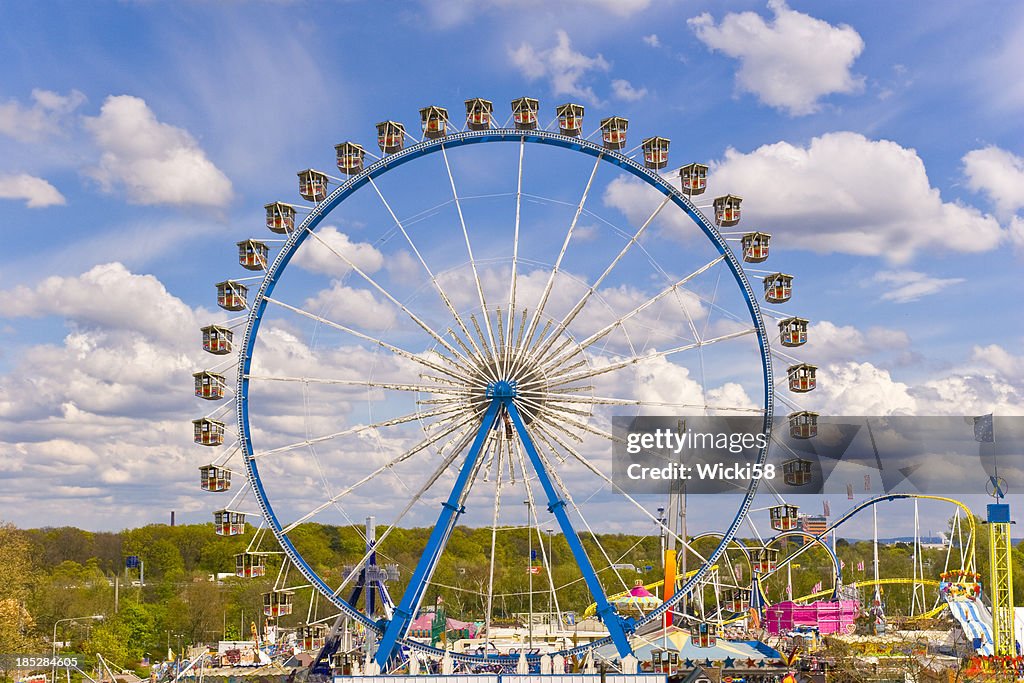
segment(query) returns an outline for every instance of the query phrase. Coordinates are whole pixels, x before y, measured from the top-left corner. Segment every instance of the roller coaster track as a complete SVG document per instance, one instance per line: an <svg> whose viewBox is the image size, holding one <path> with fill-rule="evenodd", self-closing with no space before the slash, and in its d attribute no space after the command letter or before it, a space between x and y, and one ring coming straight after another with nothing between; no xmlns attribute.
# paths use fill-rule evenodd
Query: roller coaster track
<svg viewBox="0 0 1024 683"><path fill-rule="evenodd" d="M807 537L809 542L779 561L774 570L758 577L758 589L764 580L772 576L815 545L825 548L833 562L833 588L796 598L796 602L809 601L828 596L834 600L838 587L842 582L842 569L837 557L825 540L828 534L863 510L878 504L903 499L935 500L952 504L962 510L969 529L969 550L967 566L973 568L975 563L976 522L972 511L964 503L951 498L926 494L894 493L875 497L857 504L838 518L821 533L816 535L800 531L786 531L770 538L764 543L765 548L776 541L791 537ZM917 584L938 587L939 582L932 579L887 578L883 579L867 579L843 585L856 588L866 586L908 584ZM928 618L936 615L948 606L943 603L937 607L913 618ZM665 580L644 585L648 590L661 587ZM597 607L592 604L584 611L584 616L592 616ZM716 536L714 531L692 537L691 542L707 536ZM626 591L610 597L610 601L630 594ZM739 548L749 557L749 550L737 542ZM741 616L721 623L726 624L746 617ZM687 572L686 578L692 577L697 571ZM677 573L677 580L682 577ZM716 564L712 569L718 569Z"/></svg>

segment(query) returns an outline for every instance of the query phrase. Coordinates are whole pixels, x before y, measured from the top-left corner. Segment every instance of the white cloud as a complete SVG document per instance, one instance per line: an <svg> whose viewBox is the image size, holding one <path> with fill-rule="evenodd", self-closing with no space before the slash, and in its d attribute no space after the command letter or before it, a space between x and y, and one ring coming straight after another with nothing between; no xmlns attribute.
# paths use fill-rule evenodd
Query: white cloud
<svg viewBox="0 0 1024 683"><path fill-rule="evenodd" d="M121 185L130 202L147 205L158 204L224 206L232 199L232 183L208 158L191 134L185 130L159 121L143 99L122 94L106 98L98 117L87 117L84 124L103 153L97 166L86 171L108 192Z"/></svg>
<svg viewBox="0 0 1024 683"><path fill-rule="evenodd" d="M1024 249L1024 218L1016 215L1011 221L1009 227L1008 227L1010 238L1016 248L1020 249Z"/></svg>
<svg viewBox="0 0 1024 683"><path fill-rule="evenodd" d="M22 199L26 201L26 206L30 208L41 208L56 205L66 205L66 199L54 186L44 179L23 173L21 174L12 174L0 175L0 199Z"/></svg>
<svg viewBox="0 0 1024 683"><path fill-rule="evenodd" d="M992 344L985 347L975 346L972 351L972 359L977 362L982 363L988 367L997 371L1003 376L1020 383L1024 386L1024 356L1015 356L998 344Z"/></svg>
<svg viewBox="0 0 1024 683"><path fill-rule="evenodd" d="M825 399L825 412L833 415L870 416L875 415L914 414L917 404L908 385L893 379L889 371L868 363L846 362L830 364L819 379L816 393Z"/></svg>
<svg viewBox="0 0 1024 683"><path fill-rule="evenodd" d="M661 42L657 34L650 34L642 37L643 42L650 47L657 48L661 46Z"/></svg>
<svg viewBox="0 0 1024 683"><path fill-rule="evenodd" d="M799 351L801 359L821 364L849 361L862 361L873 354L892 352L903 352L910 348L910 339L905 331L881 327L870 327L863 331L853 325L837 325L830 321L811 322L808 332L809 343Z"/></svg>
<svg viewBox="0 0 1024 683"><path fill-rule="evenodd" d="M625 101L632 102L638 101L647 96L648 92L645 87L635 88L629 81L622 79L616 79L612 81L612 91L615 98Z"/></svg>
<svg viewBox="0 0 1024 683"><path fill-rule="evenodd" d="M152 337L168 340L179 339L189 327L198 327L191 309L177 298L170 295L162 283L153 276L133 274L119 262L95 266L78 277L50 276L34 287L20 286L0 292L0 315L7 317L25 317L60 316L85 327L136 331Z"/></svg>
<svg viewBox="0 0 1024 683"><path fill-rule="evenodd" d="M348 273L351 269L347 262L337 255L342 255L362 271L369 274L380 270L384 262L383 254L369 243L353 242L349 236L332 226L326 226L316 231L315 235L306 240L295 257L296 265L312 272L340 277Z"/></svg>
<svg viewBox="0 0 1024 683"><path fill-rule="evenodd" d="M539 49L525 42L509 53L513 64L519 68L524 77L531 81L546 77L550 82L553 96L564 95L577 98L589 103L599 104L600 100L591 86L582 83L591 71L608 71L610 64L599 54L592 58L572 49L570 39L566 31L560 29L556 32L557 40L556 45L546 49Z"/></svg>
<svg viewBox="0 0 1024 683"><path fill-rule="evenodd" d="M821 253L843 253L884 257L893 262L904 262L920 249L975 253L995 249L1006 236L996 220L972 207L955 202L943 202L938 189L931 186L923 161L915 151L886 140L871 140L854 132L834 132L813 138L805 148L785 141L763 146L747 154L729 148L721 161L714 162L709 181L715 194L731 192L744 196L744 208L753 223L785 239L787 248L805 248Z"/></svg>
<svg viewBox="0 0 1024 683"><path fill-rule="evenodd" d="M907 303L916 301L923 297L935 294L950 286L964 282L965 278L935 278L920 272L902 270L904 271L879 271L874 277L874 281L887 285L881 299L898 303Z"/></svg>
<svg viewBox="0 0 1024 683"><path fill-rule="evenodd" d="M77 90L72 90L65 96L52 91L34 89L31 94L34 104L30 107L24 106L14 99L0 105L0 134L8 136L22 142L33 142L59 135L66 124L67 117L86 100L85 96Z"/></svg>
<svg viewBox="0 0 1024 683"><path fill-rule="evenodd" d="M792 115L804 115L817 111L819 98L834 93L855 93L863 90L864 78L852 75L851 65L864 49L864 42L856 30L847 25L834 26L824 21L790 9L783 0L771 0L768 4L775 17L769 23L754 12L728 13L718 25L709 13L704 13L687 21L703 44L741 61L735 80L741 90L755 94L764 104L788 111Z"/></svg>
<svg viewBox="0 0 1024 683"><path fill-rule="evenodd" d="M1008 215L1024 207L1024 158L996 146L990 146L968 152L962 159L968 180L968 187L975 192L984 192L995 205L1001 214Z"/></svg>
<svg viewBox="0 0 1024 683"><path fill-rule="evenodd" d="M359 329L380 330L390 328L396 321L396 313L393 305L376 298L370 290L348 287L335 280L330 288L322 290L312 297L307 299L303 305L304 309L318 314L335 322L352 325Z"/></svg>

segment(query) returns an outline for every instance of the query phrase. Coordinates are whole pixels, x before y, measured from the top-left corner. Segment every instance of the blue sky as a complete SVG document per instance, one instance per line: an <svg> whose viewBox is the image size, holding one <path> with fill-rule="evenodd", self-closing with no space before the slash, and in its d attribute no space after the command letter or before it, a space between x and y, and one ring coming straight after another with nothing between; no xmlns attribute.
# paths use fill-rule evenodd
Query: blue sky
<svg viewBox="0 0 1024 683"><path fill-rule="evenodd" d="M445 3L8 3L0 6L0 201L4 247L0 259L0 516L25 526L76 524L92 528L116 528L165 519L172 508L186 521L206 520L213 504L196 490L194 469L205 456L189 442L188 422L206 408L189 396L190 373L207 363L193 328L219 318L211 285L239 272L232 255L234 241L263 235L263 203L296 199L294 172L307 167L333 168L332 146L343 139L359 140L374 152L373 123L393 117L415 132L419 107L438 103L459 119L464 98L491 98L502 121L514 96L539 97L544 121L565 100L586 104L590 129L598 116L617 114L630 118L632 142L653 133L672 138L670 169L689 160L712 164L712 190L734 191L746 197L744 226L775 234L772 267L796 274L796 296L786 309L812 319L811 341L799 356L822 365L821 387L805 404L831 414L1024 414L1024 319L1018 314L1024 241L1024 88L1016 74L1024 60L1024 9L1012 2L890 3L571 1L483 1ZM634 224L645 205L637 192L610 193L611 177L599 187L606 214ZM337 231L364 245L359 225L340 223Z"/></svg>

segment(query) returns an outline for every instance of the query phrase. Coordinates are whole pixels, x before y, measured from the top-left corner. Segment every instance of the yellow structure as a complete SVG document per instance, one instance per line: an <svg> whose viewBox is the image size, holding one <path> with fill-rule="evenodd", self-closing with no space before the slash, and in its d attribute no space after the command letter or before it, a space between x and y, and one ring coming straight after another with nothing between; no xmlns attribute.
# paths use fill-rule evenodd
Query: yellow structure
<svg viewBox="0 0 1024 683"><path fill-rule="evenodd" d="M987 522L989 526L991 579L989 589L992 604L993 634L993 653L997 656L1015 656L1013 585L1012 573L1009 504L996 503L988 505Z"/></svg>

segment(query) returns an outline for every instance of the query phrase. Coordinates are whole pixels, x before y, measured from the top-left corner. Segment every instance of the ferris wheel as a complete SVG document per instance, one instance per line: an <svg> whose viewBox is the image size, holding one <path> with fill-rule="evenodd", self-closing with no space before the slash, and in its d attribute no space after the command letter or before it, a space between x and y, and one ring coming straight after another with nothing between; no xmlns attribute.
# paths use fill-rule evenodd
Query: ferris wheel
<svg viewBox="0 0 1024 683"><path fill-rule="evenodd" d="M240 535L247 531L246 514L262 516L261 533L275 537L299 581L282 578L264 602L268 617L289 614L296 586L309 587L373 638L377 665L384 668L406 649L471 662L508 660L489 651L452 654L411 635L423 608L445 594L479 616L488 640L504 617L530 608L532 645L534 602L544 604L562 627L573 605L595 604L598 632L584 642L548 639L558 656L583 656L595 648L612 645L621 658L631 653L631 634L659 620L701 582L730 545L755 500L757 481L729 500L734 508L713 546L698 552L650 510L650 502L624 492L612 477L613 415L753 415L770 435L776 396L772 344L760 305L741 262L757 264L768 258L769 234L729 232L739 222L741 197L727 193L704 205L709 167L695 162L667 175L669 139L651 136L629 149L627 119L608 116L588 136L581 104L563 104L545 126L536 98L514 99L508 120L500 122L489 100L467 99L464 123L456 125L441 106L420 110L421 138L391 119L376 125L380 156L354 141L335 146L339 177L311 168L298 173L302 205L276 201L265 207L267 228L277 237L238 242L240 265L259 274L217 283L218 304L239 317L202 328L204 349L226 358L222 364L195 374L196 396L220 403L194 424L195 442L220 449L200 473L204 490L232 491L232 473L244 472L246 483L214 517L217 534ZM653 524L701 559L673 597L657 604L610 599L635 583L622 563L635 549L611 548L606 534L649 534ZM324 523L359 529L367 516L386 524L362 535L362 558L343 569L318 565L302 529ZM792 275L764 272L760 277L768 303L785 303L791 296ZM779 316L778 340L789 348L806 342L807 319ZM261 576L267 569L258 542L238 557L238 576ZM791 434L810 437L817 414L799 409L789 415ZM484 540L473 560L453 560L452 544L466 545L467 528ZM410 547L408 527L430 528L426 547ZM408 583L394 601L384 584L400 573ZM790 384L798 374L813 387L813 367L804 364L789 372Z"/></svg>

